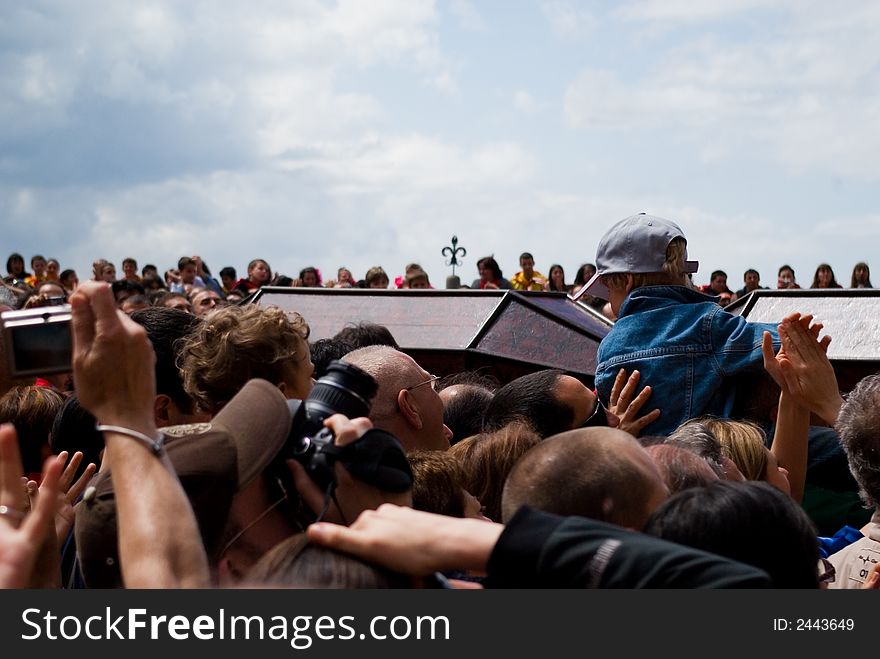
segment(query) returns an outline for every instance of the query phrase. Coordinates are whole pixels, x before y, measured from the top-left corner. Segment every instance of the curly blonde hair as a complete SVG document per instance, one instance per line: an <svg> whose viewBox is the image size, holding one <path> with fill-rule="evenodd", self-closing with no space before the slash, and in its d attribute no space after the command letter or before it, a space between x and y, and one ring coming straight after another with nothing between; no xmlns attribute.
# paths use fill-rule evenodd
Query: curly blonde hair
<svg viewBox="0 0 880 659"><path fill-rule="evenodd" d="M178 364L183 377L185 390L202 410L215 414L252 378L261 378L275 384L285 381L291 369L299 368L301 363L307 363L309 327L301 315L295 312L288 313L276 307L263 307L250 305L224 307L213 312L185 341Z"/></svg>

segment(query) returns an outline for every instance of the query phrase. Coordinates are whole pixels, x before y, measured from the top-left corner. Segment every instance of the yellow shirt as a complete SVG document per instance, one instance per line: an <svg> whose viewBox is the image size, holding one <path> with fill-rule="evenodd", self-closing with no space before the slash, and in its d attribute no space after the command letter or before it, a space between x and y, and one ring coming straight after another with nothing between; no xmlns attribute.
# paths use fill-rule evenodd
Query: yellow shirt
<svg viewBox="0 0 880 659"><path fill-rule="evenodd" d="M25 278L24 281L26 284L32 288L35 288L41 283L49 280L47 274L43 274L42 276L38 277L35 275L31 275Z"/></svg>
<svg viewBox="0 0 880 659"><path fill-rule="evenodd" d="M520 271L510 280L513 290L524 290L539 291L544 290L543 285L546 280L546 277L537 271L533 271L531 279L526 279L524 274Z"/></svg>

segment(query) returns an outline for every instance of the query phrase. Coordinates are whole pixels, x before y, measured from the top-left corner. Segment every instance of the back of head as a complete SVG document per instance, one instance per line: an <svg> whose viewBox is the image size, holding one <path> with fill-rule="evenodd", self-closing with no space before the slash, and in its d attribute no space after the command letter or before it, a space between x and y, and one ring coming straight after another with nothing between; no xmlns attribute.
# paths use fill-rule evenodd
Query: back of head
<svg viewBox="0 0 880 659"><path fill-rule="evenodd" d="M477 498L483 506L485 516L495 522L502 522L502 495L505 483L511 471L522 456L541 442L541 438L531 430L530 426L524 424L512 423L494 432L476 435L465 439L452 446L447 453L457 459L460 466L463 487Z"/></svg>
<svg viewBox="0 0 880 659"><path fill-rule="evenodd" d="M53 453L58 454L62 451L68 451L70 455L77 451L81 451L84 456L74 478L79 478L89 463L101 466L101 453L104 448L103 434L95 428L98 420L79 403L77 395L73 393L64 402L53 421L51 431L51 447Z"/></svg>
<svg viewBox="0 0 880 659"><path fill-rule="evenodd" d="M627 528L639 530L655 507L667 494L658 470L649 456L633 437L625 432L610 428L584 428L570 431L548 438L528 451L515 465L505 483L502 500L502 515L506 523L522 505L526 505L561 516L577 515L611 523Z"/></svg>
<svg viewBox="0 0 880 659"><path fill-rule="evenodd" d="M571 409L555 397L554 389L563 371L548 369L518 377L497 390L486 410L483 425L484 431L489 432L499 429L512 422L528 423L542 438L547 437L570 429L575 415Z"/></svg>
<svg viewBox="0 0 880 659"><path fill-rule="evenodd" d="M156 376L156 393L166 395L173 400L181 412L188 414L193 412L193 400L185 390L179 366L184 342L202 322L198 317L178 309L163 307L153 307L132 312L131 317L135 322L144 327L151 342L156 356L155 370Z"/></svg>
<svg viewBox="0 0 880 659"><path fill-rule="evenodd" d="M840 411L835 427L848 460L850 470L859 486L860 494L868 505L876 506L880 505L880 373L863 378L846 397L845 402Z"/></svg>
<svg viewBox="0 0 880 659"><path fill-rule="evenodd" d="M449 427L453 434L451 441L452 445L466 438L481 432L483 417L494 396L492 391L481 386L468 384L456 384L442 388L440 396L444 403L444 423Z"/></svg>
<svg viewBox="0 0 880 659"><path fill-rule="evenodd" d="M602 238L598 246L596 259L597 273L585 293L607 300L611 299L608 290L625 288L627 275L632 276L632 288L654 285L669 285L688 286L688 273L696 272L697 262L687 260L687 241L680 227L675 222L641 213L618 221Z"/></svg>
<svg viewBox="0 0 880 659"><path fill-rule="evenodd" d="M645 448L658 467L668 489L673 493L692 487L702 487L720 479L704 459L686 449L667 444L655 444Z"/></svg>
<svg viewBox="0 0 880 659"><path fill-rule="evenodd" d="M682 424L666 439L665 443L674 446L682 448L691 452L705 460L719 478L724 478L724 469L721 463L724 455L720 441L701 419L692 419Z"/></svg>
<svg viewBox="0 0 880 659"><path fill-rule="evenodd" d="M755 424L749 422L707 417L701 420L706 426L718 439L721 445L723 454L734 462L740 471L747 480L765 480L767 476L768 461L765 441L766 437L762 429Z"/></svg>
<svg viewBox="0 0 880 659"><path fill-rule="evenodd" d="M464 517L464 489L458 460L447 452L423 450L408 452L407 457L413 473L412 500L414 509L454 517Z"/></svg>
<svg viewBox="0 0 880 659"><path fill-rule="evenodd" d="M277 385L285 380L294 365L308 362L308 326L302 317L295 313L290 315L278 308L251 305L224 307L216 310L197 327L186 340L182 348L182 367L185 391L196 401L199 408L214 414L238 392L249 379L260 378Z"/></svg>
<svg viewBox="0 0 880 659"><path fill-rule="evenodd" d="M0 423L12 423L16 428L23 466L26 473L38 473L42 471L43 461L50 449L49 438L53 422L64 401L64 397L56 391L48 387L29 385L12 386L0 399Z"/></svg>
<svg viewBox="0 0 880 659"><path fill-rule="evenodd" d="M382 325L366 322L361 323L349 325L340 330L333 338L351 345L355 349L373 345L380 345L389 346L399 351L399 346L388 328Z"/></svg>
<svg viewBox="0 0 880 659"><path fill-rule="evenodd" d="M806 514L791 498L765 483L754 482L740 483L717 481L705 487L684 490L671 497L655 511L646 524L644 531L661 538L730 558L766 570L777 588L817 588L819 551L815 528Z"/></svg>
<svg viewBox="0 0 880 659"><path fill-rule="evenodd" d="M312 362L314 366L314 378L318 379L327 373L327 368L332 361L340 359L345 355L355 349L355 346L343 340L334 338L324 338L310 343L310 350Z"/></svg>
<svg viewBox="0 0 880 659"><path fill-rule="evenodd" d="M331 549L310 544L305 534L297 534L282 541L264 555L248 572L245 582L250 586L267 586L275 588L361 589L409 588L413 584L407 576L373 565L353 556Z"/></svg>
<svg viewBox="0 0 880 659"><path fill-rule="evenodd" d="M371 345L348 352L341 361L357 366L372 376L378 382L378 390L373 400L369 417L374 423L397 414L397 396L404 383L412 380L417 367L404 354L392 347L384 345Z"/></svg>

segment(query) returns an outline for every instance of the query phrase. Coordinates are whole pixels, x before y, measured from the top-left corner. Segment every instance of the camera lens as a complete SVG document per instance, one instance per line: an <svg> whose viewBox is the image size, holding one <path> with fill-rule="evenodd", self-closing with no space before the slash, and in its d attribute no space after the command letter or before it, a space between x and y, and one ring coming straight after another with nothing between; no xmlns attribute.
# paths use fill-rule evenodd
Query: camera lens
<svg viewBox="0 0 880 659"><path fill-rule="evenodd" d="M316 382L309 396L303 402L309 417L322 420L336 413L343 414L350 419L369 416L370 402L378 390L378 385L374 378L359 368L347 363L335 360L328 367L327 373Z"/></svg>

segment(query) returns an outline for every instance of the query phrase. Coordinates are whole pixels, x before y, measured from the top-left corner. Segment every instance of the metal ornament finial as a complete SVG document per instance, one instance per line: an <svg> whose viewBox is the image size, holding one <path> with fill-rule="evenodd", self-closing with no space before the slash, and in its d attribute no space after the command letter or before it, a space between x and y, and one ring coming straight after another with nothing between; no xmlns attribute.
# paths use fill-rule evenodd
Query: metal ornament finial
<svg viewBox="0 0 880 659"><path fill-rule="evenodd" d="M451 241L451 247L447 246L442 249L441 254L450 257L446 262L446 265L452 267L452 273L455 277L455 269L460 263L458 257L465 257L467 253L465 247L457 247L458 241L457 236L453 235Z"/></svg>

